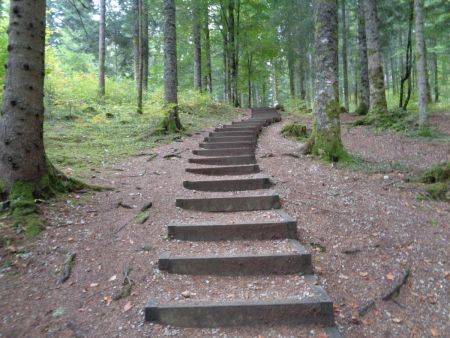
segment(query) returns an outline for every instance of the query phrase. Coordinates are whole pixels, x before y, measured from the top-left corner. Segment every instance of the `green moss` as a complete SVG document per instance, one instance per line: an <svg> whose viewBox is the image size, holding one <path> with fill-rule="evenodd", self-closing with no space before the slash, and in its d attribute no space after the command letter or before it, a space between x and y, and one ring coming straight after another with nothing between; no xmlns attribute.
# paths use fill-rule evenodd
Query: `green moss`
<svg viewBox="0 0 450 338"><path fill-rule="evenodd" d="M361 116L367 115L368 111L369 111L369 107L365 104L364 103L360 103L355 111L355 114Z"/></svg>
<svg viewBox="0 0 450 338"><path fill-rule="evenodd" d="M147 211L141 211L134 217L134 221L139 224L141 224L145 223L148 219L150 215L151 214Z"/></svg>
<svg viewBox="0 0 450 338"><path fill-rule="evenodd" d="M430 184L450 181L450 161L448 162L439 164L434 166L428 170L423 173L420 179L421 182Z"/></svg>
<svg viewBox="0 0 450 338"><path fill-rule="evenodd" d="M427 193L428 197L435 200L450 201L450 183L448 182L438 182L436 183L427 185L425 189Z"/></svg>
<svg viewBox="0 0 450 338"><path fill-rule="evenodd" d="M28 217L26 220L25 228L26 230L26 234L28 238L33 238L40 234L41 232L44 228L44 224L42 220L39 216L34 216L36 217Z"/></svg>
<svg viewBox="0 0 450 338"><path fill-rule="evenodd" d="M312 146L311 153L315 155L328 162L350 162L352 159L345 149L339 136L329 132L323 132L315 131L314 143Z"/></svg>
<svg viewBox="0 0 450 338"><path fill-rule="evenodd" d="M34 185L30 183L21 181L16 181L13 185L10 191L9 197L12 214L15 218L29 215L35 213L37 209L33 193L34 193Z"/></svg>
<svg viewBox="0 0 450 338"><path fill-rule="evenodd" d="M284 126L281 132L283 136L288 137L290 137L301 140L302 139L308 138L308 137L310 133L305 125L304 125L297 123L292 123L285 126Z"/></svg>
<svg viewBox="0 0 450 338"><path fill-rule="evenodd" d="M169 134L178 133L184 130L184 128L177 123L176 119L173 119L168 116L164 117L155 129L153 133L155 135L162 135Z"/></svg>

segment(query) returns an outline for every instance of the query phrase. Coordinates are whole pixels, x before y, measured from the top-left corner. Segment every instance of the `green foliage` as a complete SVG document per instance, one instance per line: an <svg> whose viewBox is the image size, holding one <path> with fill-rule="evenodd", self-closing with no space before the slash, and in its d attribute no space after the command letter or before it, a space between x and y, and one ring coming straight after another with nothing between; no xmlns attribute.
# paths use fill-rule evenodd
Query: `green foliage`
<svg viewBox="0 0 450 338"><path fill-rule="evenodd" d="M300 140L308 138L310 134L310 132L305 125L300 124L293 122L295 123L288 124L284 126L281 132L283 136L288 137L294 138L298 140Z"/></svg>
<svg viewBox="0 0 450 338"><path fill-rule="evenodd" d="M429 184L441 182L445 182L450 180L450 161L448 162L439 164L432 167L428 170L423 173L420 179L421 182Z"/></svg>
<svg viewBox="0 0 450 338"><path fill-rule="evenodd" d="M312 110L308 107L306 102L303 100L296 98L290 98L285 101L285 107L287 112L294 115L300 115L311 114Z"/></svg>

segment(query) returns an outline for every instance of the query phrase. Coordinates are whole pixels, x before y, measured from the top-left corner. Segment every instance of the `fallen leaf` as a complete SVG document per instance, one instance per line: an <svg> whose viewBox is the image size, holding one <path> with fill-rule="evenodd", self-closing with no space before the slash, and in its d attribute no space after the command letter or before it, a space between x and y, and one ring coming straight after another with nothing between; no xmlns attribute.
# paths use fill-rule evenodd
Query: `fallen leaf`
<svg viewBox="0 0 450 338"><path fill-rule="evenodd" d="M397 324L403 323L402 322L403 320L399 318L393 318L392 321Z"/></svg>
<svg viewBox="0 0 450 338"><path fill-rule="evenodd" d="M109 280L110 282L116 280L117 279L117 275L113 275L113 276L109 278Z"/></svg>
<svg viewBox="0 0 450 338"><path fill-rule="evenodd" d="M104 299L103 299L107 306L108 305L113 301L111 300L113 300L111 296L105 296Z"/></svg>
<svg viewBox="0 0 450 338"><path fill-rule="evenodd" d="M353 315L352 316L351 320L353 324L359 324L357 325L361 324L361 320L359 316L355 314Z"/></svg>
<svg viewBox="0 0 450 338"><path fill-rule="evenodd" d="M431 328L430 331L432 336L435 337L439 337L440 333L439 335L439 331L433 328Z"/></svg>
<svg viewBox="0 0 450 338"><path fill-rule="evenodd" d="M394 280L395 277L393 273L391 273L391 272L387 274L386 277L387 279L391 281Z"/></svg>
<svg viewBox="0 0 450 338"><path fill-rule="evenodd" d="M132 308L132 304L131 301L128 301L125 305L123 309L123 312L127 312L128 311Z"/></svg>
<svg viewBox="0 0 450 338"><path fill-rule="evenodd" d="M318 335L317 338L328 338L330 337L326 334L324 333L322 333Z"/></svg>
<svg viewBox="0 0 450 338"><path fill-rule="evenodd" d="M361 272L358 274L362 277L367 277L368 276L368 272Z"/></svg>
<svg viewBox="0 0 450 338"><path fill-rule="evenodd" d="M358 309L359 308L359 304L353 303L351 305L352 309Z"/></svg>
<svg viewBox="0 0 450 338"><path fill-rule="evenodd" d="M349 277L345 275L341 274L338 276L340 279L349 279Z"/></svg>
<svg viewBox="0 0 450 338"><path fill-rule="evenodd" d="M371 323L367 320L362 320L362 323L367 326L368 325Z"/></svg>
<svg viewBox="0 0 450 338"><path fill-rule="evenodd" d="M100 284L98 283L91 283L90 286L91 288L96 287Z"/></svg>

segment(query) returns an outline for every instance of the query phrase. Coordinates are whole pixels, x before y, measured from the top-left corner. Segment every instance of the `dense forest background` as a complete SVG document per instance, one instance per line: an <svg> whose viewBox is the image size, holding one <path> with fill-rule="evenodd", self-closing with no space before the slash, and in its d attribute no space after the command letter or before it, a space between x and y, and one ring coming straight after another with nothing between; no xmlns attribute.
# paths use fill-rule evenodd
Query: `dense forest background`
<svg viewBox="0 0 450 338"><path fill-rule="evenodd" d="M53 161L66 167L75 162L81 176L87 176L83 170L92 165L105 163L117 155L133 153L160 139L150 133L164 114L163 86L164 76L163 25L162 0L113 0L105 2L105 64L106 82L104 96L99 85L99 43L100 1L88 0L48 0L47 5L47 31L45 100L46 116L46 146ZM309 113L313 107L314 89L314 0L187 1L181 0L177 2L177 38L179 91L182 120L188 128L200 128L207 118L227 119L234 114L233 106L249 107L281 104L289 111L295 113ZM387 101L390 110L398 110L403 82L402 114L410 114L414 120L417 110L417 81L415 32L411 17L413 9L412 0L390 1L377 1ZM445 110L450 103L450 88L448 79L450 71L450 3L445 0L425 0L424 13L430 111ZM359 18L357 0L339 1L339 61L340 105L350 112L356 111L359 103L360 71L358 36ZM0 1L0 63L5 64L7 56L8 1ZM140 83L143 88L143 115L135 113ZM3 66L0 70L0 98L6 73ZM141 62L143 81L139 80ZM409 91L412 97L405 105ZM409 80L405 76L408 72L411 65Z"/></svg>

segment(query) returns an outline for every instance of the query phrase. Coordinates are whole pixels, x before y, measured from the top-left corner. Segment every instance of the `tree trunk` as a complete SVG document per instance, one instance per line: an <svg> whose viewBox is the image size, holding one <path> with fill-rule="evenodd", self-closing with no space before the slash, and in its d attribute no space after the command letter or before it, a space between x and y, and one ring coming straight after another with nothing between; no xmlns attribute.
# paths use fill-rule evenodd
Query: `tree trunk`
<svg viewBox="0 0 450 338"><path fill-rule="evenodd" d="M145 93L148 89L149 65L149 15L148 0L143 0L142 9L142 26L143 24L142 41L143 46L142 55L143 69L142 73L143 79L143 90Z"/></svg>
<svg viewBox="0 0 450 338"><path fill-rule="evenodd" d="M305 153L312 153L321 157L327 160L335 162L341 160L345 160L348 156L342 144L341 137L339 114L339 84L338 45L338 9L336 0L316 0L315 31L315 68L316 74L315 93L314 116L315 120L313 132L305 147Z"/></svg>
<svg viewBox="0 0 450 338"><path fill-rule="evenodd" d="M138 53L139 57L138 62L139 69L138 70L138 75L137 77L139 81L137 87L137 113L142 115L143 111L143 96L144 74L144 22L143 18L144 14L143 15L144 6L143 4L144 0L138 0L138 14L137 18L138 24Z"/></svg>
<svg viewBox="0 0 450 338"><path fill-rule="evenodd" d="M435 102L439 102L439 79L438 74L439 76L438 69L438 62L437 53L435 52L433 52L433 57L434 83L434 92Z"/></svg>
<svg viewBox="0 0 450 338"><path fill-rule="evenodd" d="M133 30L133 44L134 66L134 78L136 86L136 90L138 90L140 81L139 77L140 71L140 65L139 32L139 8L140 0L133 0L132 11L132 17L135 18Z"/></svg>
<svg viewBox="0 0 450 338"><path fill-rule="evenodd" d="M201 54L201 24L200 9L200 5L197 0L193 0L193 33L194 55L194 90L201 92L202 90L202 76L201 72L202 68Z"/></svg>
<svg viewBox="0 0 450 338"><path fill-rule="evenodd" d="M296 95L295 80L295 65L294 56L292 52L288 46L289 50L287 55L289 79L289 83L290 93L291 99L294 99Z"/></svg>
<svg viewBox="0 0 450 338"><path fill-rule="evenodd" d="M45 0L25 0L21 1L11 1L10 8L10 23L9 30L8 59L2 109L0 116L0 186L4 185L7 191L18 181L24 181L37 185L46 173L46 166L43 136L44 108L43 100L44 90L45 19L45 12L46 4Z"/></svg>
<svg viewBox="0 0 450 338"><path fill-rule="evenodd" d="M345 0L341 0L342 18L342 28L343 44L342 51L343 73L344 96L346 112L349 112L349 93L348 72L348 62L347 58L348 48L348 41L347 37L348 33L347 31L346 14Z"/></svg>
<svg viewBox="0 0 450 338"><path fill-rule="evenodd" d="M177 53L176 30L176 13L175 0L164 0L163 8L164 24L164 84L165 100L169 108L168 115L164 120L161 127L167 132L177 132L183 129L179 118L178 111L177 84L178 86L177 73Z"/></svg>
<svg viewBox="0 0 450 338"><path fill-rule="evenodd" d="M105 95L105 69L106 47L106 5L105 0L100 0L100 11L99 34L99 87L98 91L100 97Z"/></svg>
<svg viewBox="0 0 450 338"><path fill-rule="evenodd" d="M400 86L400 91L399 108L406 110L411 94L411 81L412 59L412 30L414 15L414 0L410 0L410 12L408 28L408 36L407 41L405 61L404 65L405 71L404 75L401 77ZM408 81L408 92L404 101L404 86L406 81ZM402 69L403 67L403 61L402 63Z"/></svg>
<svg viewBox="0 0 450 338"><path fill-rule="evenodd" d="M385 90L383 64L383 59L381 51L378 27L379 23L377 11L377 0L365 0L365 5L364 9L365 15L365 22L367 43L368 65L370 89L370 112L377 114L382 114L387 113L387 104Z"/></svg>
<svg viewBox="0 0 450 338"><path fill-rule="evenodd" d="M358 24L358 33L359 55L360 72L359 85L359 105L355 112L359 115L364 115L368 112L370 104L370 96L368 67L367 46L365 26L364 11L364 0L358 0L358 15L359 19Z"/></svg>
<svg viewBox="0 0 450 338"><path fill-rule="evenodd" d="M427 124L428 120L428 112L427 108L428 98L427 82L428 82L427 76L426 55L426 51L424 31L423 6L423 0L414 0L415 14L416 47L417 51L417 70L418 74L417 79L417 83L419 98L419 126L424 128Z"/></svg>
<svg viewBox="0 0 450 338"><path fill-rule="evenodd" d="M253 55L251 52L247 54L247 60L248 78L248 108L251 108L252 106L252 67Z"/></svg>
<svg viewBox="0 0 450 338"><path fill-rule="evenodd" d="M206 88L211 95L213 94L212 77L212 72L211 49L210 35L209 24L209 7L207 3L205 6L204 24L203 25L205 41L204 48L205 48L206 66Z"/></svg>

